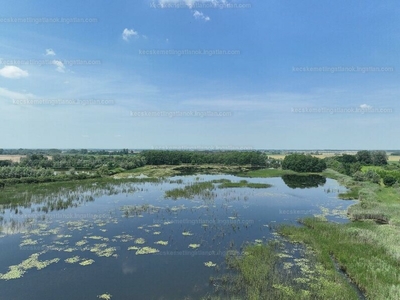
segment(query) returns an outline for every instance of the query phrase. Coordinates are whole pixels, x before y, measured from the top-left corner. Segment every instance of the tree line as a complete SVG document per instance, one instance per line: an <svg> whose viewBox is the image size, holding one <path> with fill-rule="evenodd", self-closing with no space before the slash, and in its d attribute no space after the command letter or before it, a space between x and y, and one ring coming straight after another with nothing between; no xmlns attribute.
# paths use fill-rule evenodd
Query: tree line
<svg viewBox="0 0 400 300"><path fill-rule="evenodd" d="M147 150L140 153L145 157L146 165L169 165L190 164L194 164L198 165L203 164L241 165L266 166L267 161L267 156L261 152L257 151L185 151L151 150Z"/></svg>

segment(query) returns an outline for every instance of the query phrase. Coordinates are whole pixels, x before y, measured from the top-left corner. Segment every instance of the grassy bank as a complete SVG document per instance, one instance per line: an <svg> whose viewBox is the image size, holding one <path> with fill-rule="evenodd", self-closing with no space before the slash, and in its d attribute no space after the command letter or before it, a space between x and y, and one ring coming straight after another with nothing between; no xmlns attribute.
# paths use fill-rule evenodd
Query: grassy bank
<svg viewBox="0 0 400 300"><path fill-rule="evenodd" d="M247 299L251 300L300 299L347 299L345 300L357 299L357 294L355 290L349 286L345 278L333 270L324 267L323 264L315 260L315 256L309 251L304 251L302 256L293 256L290 252L286 251L284 245L278 241L271 241L264 245L259 244L247 246L242 255L232 254L227 256L227 266L235 272L218 278L210 278L211 282L215 285L223 287L220 291L219 295L209 299Z"/></svg>
<svg viewBox="0 0 400 300"><path fill-rule="evenodd" d="M298 227L292 226L283 226L278 229L279 233L293 243L301 243L312 251L311 257L303 262L302 276L295 276L296 272L286 272L285 263L279 260L287 255L272 244L254 246L250 246L244 249L244 255L236 257L230 265L238 273L234 279L225 279L229 286L240 287L244 290L246 299L360 299L364 296L368 299L400 299L400 189L396 187L387 187L369 182L356 182L350 177L329 169L320 174L338 181L349 189L339 196L344 199L360 199L358 203L350 207L348 211L349 215L353 221L346 224L337 224L328 222L323 218L310 218L299 221L305 226ZM278 174L282 175L280 170L261 170L252 172L251 176L270 176ZM338 272L338 267L346 274L347 280Z"/></svg>
<svg viewBox="0 0 400 300"><path fill-rule="evenodd" d="M315 251L317 259L322 265L327 272L335 272L335 267L331 257L335 258L340 267L359 288L368 299L400 299L400 273L399 269L400 265L399 261L400 255L400 242L398 238L399 229L390 225L377 225L371 222L354 222L342 225L322 222L318 219L306 219L301 222L306 226L302 227L285 226L280 229L280 233L287 237L294 242L305 243ZM333 297L328 299L338 299Z"/></svg>

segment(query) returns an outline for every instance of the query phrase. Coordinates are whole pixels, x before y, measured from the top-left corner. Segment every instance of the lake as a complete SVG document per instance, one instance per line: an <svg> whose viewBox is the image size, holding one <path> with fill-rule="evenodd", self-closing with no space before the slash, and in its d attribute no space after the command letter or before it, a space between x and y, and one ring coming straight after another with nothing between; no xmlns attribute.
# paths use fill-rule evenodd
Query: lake
<svg viewBox="0 0 400 300"><path fill-rule="evenodd" d="M274 228L280 224L290 224L298 226L297 219L317 215L326 217L331 222L347 223L346 210L356 201L338 200L338 193L346 191L335 180L316 177L305 180L296 177L276 178L244 178L247 182L269 184L270 188L217 188L224 181L238 182L244 179L230 175L175 176L158 182L134 182L120 181L104 184L76 184L63 188L21 195L25 204L2 208L0 228L0 299L12 300L23 299L110 299L141 299L198 299L215 289L209 282L210 276L217 276L224 273L224 259L227 251L240 251L245 243L263 243L277 237ZM165 193L172 190L185 191L184 187L189 185L203 187L185 194L184 198L168 198ZM204 188L206 182L215 188Z"/></svg>

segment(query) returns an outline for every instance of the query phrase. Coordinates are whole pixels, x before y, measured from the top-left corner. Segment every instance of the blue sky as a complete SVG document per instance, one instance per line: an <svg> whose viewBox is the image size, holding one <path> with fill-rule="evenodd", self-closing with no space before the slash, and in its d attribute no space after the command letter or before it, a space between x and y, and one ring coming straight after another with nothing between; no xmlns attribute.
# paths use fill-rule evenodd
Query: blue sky
<svg viewBox="0 0 400 300"><path fill-rule="evenodd" d="M96 0L82 1L16 0L0 7L0 148L141 148L282 149L400 149L399 131L400 67L400 6L397 1L254 1L212 0L194 1L160 0L114 1Z"/></svg>

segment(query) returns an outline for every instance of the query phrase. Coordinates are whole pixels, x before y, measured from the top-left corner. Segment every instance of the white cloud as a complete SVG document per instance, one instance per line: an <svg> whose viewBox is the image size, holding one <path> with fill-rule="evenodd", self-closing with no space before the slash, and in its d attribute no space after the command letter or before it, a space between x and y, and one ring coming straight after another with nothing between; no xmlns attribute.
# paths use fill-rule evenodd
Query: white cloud
<svg viewBox="0 0 400 300"><path fill-rule="evenodd" d="M371 109L372 107L372 106L365 104L360 105L360 108L363 109Z"/></svg>
<svg viewBox="0 0 400 300"><path fill-rule="evenodd" d="M56 54L54 50L50 48L48 49L46 49L46 54L44 55L49 56L55 56Z"/></svg>
<svg viewBox="0 0 400 300"><path fill-rule="evenodd" d="M64 73L65 71L65 65L63 64L64 63L58 60L53 60L52 62L57 68L55 69L59 72Z"/></svg>
<svg viewBox="0 0 400 300"><path fill-rule="evenodd" d="M209 17L204 15L203 13L196 10L195 10L193 15L195 18L196 19L201 19L205 21L209 21L210 19Z"/></svg>
<svg viewBox="0 0 400 300"><path fill-rule="evenodd" d="M186 6L191 9L195 6L196 8L200 8L221 7L225 6L229 3L225 0L159 0L159 3L160 7L165 8L175 8L179 7Z"/></svg>
<svg viewBox="0 0 400 300"><path fill-rule="evenodd" d="M32 94L27 94L11 91L5 88L1 88L0 86L0 98L5 97L3 98L14 99L22 100L33 99L35 96Z"/></svg>
<svg viewBox="0 0 400 300"><path fill-rule="evenodd" d="M138 35L138 31L137 33L134 29L128 29L126 28L123 30L122 37L125 41L128 41L132 36L136 36Z"/></svg>
<svg viewBox="0 0 400 300"><path fill-rule="evenodd" d="M29 73L15 66L6 66L1 69L0 70L0 76L2 76L6 78L15 79L17 79L29 76Z"/></svg>

